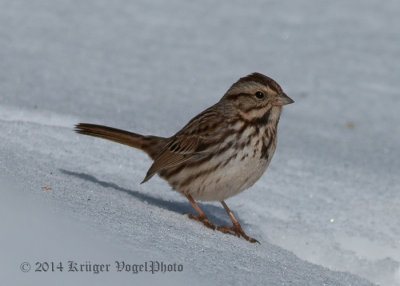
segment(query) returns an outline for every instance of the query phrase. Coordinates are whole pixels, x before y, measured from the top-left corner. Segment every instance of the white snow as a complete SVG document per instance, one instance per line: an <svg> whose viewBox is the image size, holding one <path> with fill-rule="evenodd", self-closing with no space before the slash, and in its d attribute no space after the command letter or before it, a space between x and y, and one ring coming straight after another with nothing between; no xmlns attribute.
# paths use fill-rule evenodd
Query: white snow
<svg viewBox="0 0 400 286"><path fill-rule="evenodd" d="M109 284L218 285L400 285L400 190L399 185L400 123L400 48L400 4L396 1L252 1L149 1L49 1L0 0L0 230L0 276L2 285L66 285ZM235 80L255 70L275 78L295 103L285 107L279 126L277 151L267 171L253 187L227 201L247 233L262 242L257 245L207 229L183 214L193 211L189 203L157 176L144 185L139 185L151 163L147 156L138 150L73 133L73 124L80 122L98 123L146 134L169 136L178 130L192 117L217 101ZM185 270L178 273L153 274L145 273L22 273L20 267L21 262L69 261L108 264L120 259L134 265L153 260L182 264ZM229 220L219 203L200 203L201 207L216 224L228 224Z"/></svg>

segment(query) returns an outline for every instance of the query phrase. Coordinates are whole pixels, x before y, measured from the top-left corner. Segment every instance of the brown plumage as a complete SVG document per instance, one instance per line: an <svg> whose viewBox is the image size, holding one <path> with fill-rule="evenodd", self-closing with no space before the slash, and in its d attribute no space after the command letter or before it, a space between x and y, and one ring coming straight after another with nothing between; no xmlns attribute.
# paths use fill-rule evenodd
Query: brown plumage
<svg viewBox="0 0 400 286"><path fill-rule="evenodd" d="M91 136L98 137L140 149L147 153L154 160L156 156L165 145L168 139L163 137L151 136L145 136L131 132L123 130L100 125L83 123L78 123L75 130L78 133Z"/></svg>
<svg viewBox="0 0 400 286"><path fill-rule="evenodd" d="M268 166L276 147L276 133L282 106L293 102L273 79L259 73L254 73L240 79L230 87L221 100L192 119L179 131L173 136L168 138L153 136L146 136L105 126L83 123L76 125L76 131L79 133L103 138L143 150L154 160L142 183L148 181L154 174L158 174L167 181L173 189L186 196L198 213L189 217L203 222L206 226L223 232L241 236L252 242L256 241L245 234L239 223L225 204L224 200L248 188L256 182ZM219 200L232 220L233 226L216 226L211 223L195 202L195 199L208 201Z"/></svg>

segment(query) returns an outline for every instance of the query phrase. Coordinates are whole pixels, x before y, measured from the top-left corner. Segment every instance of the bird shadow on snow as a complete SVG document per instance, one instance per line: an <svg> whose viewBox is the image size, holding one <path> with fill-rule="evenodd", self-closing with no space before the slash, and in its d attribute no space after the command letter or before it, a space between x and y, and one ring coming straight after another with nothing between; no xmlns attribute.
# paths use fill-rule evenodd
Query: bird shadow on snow
<svg viewBox="0 0 400 286"><path fill-rule="evenodd" d="M93 176L88 174L70 171L63 169L59 169L62 173L67 175L76 177L99 185L106 188L111 188L128 194L143 202L146 202L151 205L159 207L181 214L192 213L196 213L192 207L189 202L167 201L141 193L137 191L121 187L114 183L100 180ZM210 220L214 223L218 225L230 225L231 222L226 213L222 207L218 207L210 204L198 203L199 207L204 211ZM235 215L239 220L239 218L235 213ZM221 219L225 217L228 219Z"/></svg>

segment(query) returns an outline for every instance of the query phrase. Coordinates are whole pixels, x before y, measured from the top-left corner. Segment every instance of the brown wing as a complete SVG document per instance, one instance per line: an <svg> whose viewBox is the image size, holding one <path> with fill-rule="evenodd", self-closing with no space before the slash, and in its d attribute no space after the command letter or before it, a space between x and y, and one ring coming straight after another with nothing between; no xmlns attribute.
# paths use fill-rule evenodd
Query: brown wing
<svg viewBox="0 0 400 286"><path fill-rule="evenodd" d="M212 106L195 117L184 127L177 133L169 139L165 147L161 150L148 171L142 183L146 182L155 174L164 169L167 169L178 165L189 160L197 160L202 158L214 150L218 148L218 139L222 136L221 131L226 130L227 124L223 117L223 114L218 110L217 106Z"/></svg>

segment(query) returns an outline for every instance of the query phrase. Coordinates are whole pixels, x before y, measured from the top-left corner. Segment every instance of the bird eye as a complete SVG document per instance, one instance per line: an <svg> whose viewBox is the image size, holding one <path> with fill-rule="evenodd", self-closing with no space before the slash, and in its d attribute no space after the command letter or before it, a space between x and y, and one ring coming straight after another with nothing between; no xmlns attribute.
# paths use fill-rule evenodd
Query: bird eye
<svg viewBox="0 0 400 286"><path fill-rule="evenodd" d="M262 99L264 97L264 93L260 91L256 92L255 94L258 99Z"/></svg>

